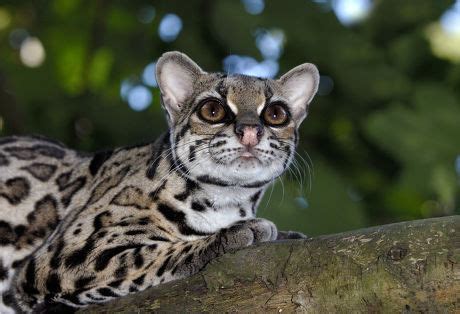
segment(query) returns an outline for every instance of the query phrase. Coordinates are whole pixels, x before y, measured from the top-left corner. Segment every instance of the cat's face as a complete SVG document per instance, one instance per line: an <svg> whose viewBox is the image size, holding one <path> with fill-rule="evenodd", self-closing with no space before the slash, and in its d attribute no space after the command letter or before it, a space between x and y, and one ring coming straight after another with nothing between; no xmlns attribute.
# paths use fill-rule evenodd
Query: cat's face
<svg viewBox="0 0 460 314"><path fill-rule="evenodd" d="M311 64L303 64L290 71L278 80L261 79L242 75L225 75L217 73L206 73L185 55L177 52L163 54L157 64L157 78L162 94L163 105L166 109L170 126L174 157L178 166L191 177L199 181L222 185L233 185L247 187L259 187L265 185L284 172L292 160L298 139L298 127L307 114L307 107L317 90L319 77L316 67Z"/></svg>

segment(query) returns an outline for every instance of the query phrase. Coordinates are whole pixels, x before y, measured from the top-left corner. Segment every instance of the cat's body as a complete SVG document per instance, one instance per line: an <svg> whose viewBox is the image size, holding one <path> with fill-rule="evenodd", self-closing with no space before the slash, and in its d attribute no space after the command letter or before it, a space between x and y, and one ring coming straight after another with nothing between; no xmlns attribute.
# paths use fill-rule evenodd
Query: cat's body
<svg viewBox="0 0 460 314"><path fill-rule="evenodd" d="M287 168L292 158L297 140L297 128L306 114L307 105L316 91L318 74L312 65L297 67L278 81L264 80L239 75L231 76L204 73L187 57L178 53L168 53L161 58L157 66L157 75L171 129L156 142L83 156L55 142L35 137L13 137L0 139L0 291L3 295L0 312L19 310L27 312L54 302L60 302L74 307L103 302L161 283L196 273L212 259L230 250L277 238L278 232L274 224L266 220L255 218L256 209L266 187ZM297 93L299 79L304 85L305 93Z"/></svg>

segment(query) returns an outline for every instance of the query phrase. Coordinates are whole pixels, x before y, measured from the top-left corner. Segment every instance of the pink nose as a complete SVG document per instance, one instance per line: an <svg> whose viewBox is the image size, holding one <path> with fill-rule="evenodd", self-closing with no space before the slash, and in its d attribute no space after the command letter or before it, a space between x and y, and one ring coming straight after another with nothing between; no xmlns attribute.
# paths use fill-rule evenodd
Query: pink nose
<svg viewBox="0 0 460 314"><path fill-rule="evenodd" d="M245 126L242 131L242 136L240 137L240 141L243 145L252 147L258 144L259 142L259 133L260 133L257 127L249 126Z"/></svg>

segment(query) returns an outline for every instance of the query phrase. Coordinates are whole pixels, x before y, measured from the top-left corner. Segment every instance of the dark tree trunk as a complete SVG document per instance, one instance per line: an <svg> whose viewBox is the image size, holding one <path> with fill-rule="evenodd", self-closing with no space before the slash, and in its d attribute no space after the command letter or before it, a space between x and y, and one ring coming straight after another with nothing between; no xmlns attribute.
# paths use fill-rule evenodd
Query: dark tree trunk
<svg viewBox="0 0 460 314"><path fill-rule="evenodd" d="M225 255L209 264L202 272L190 278L166 284L98 306L82 309L78 313L219 312L311 312L326 313L371 312L396 313L407 312L452 313L460 310L460 216L438 218L399 223L305 240L294 240L263 244Z"/></svg>

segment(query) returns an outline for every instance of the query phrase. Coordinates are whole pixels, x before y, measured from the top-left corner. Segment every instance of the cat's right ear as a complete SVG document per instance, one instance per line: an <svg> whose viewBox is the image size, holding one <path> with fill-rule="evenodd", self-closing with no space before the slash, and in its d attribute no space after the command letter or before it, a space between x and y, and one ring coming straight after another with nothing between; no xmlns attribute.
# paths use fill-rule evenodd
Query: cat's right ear
<svg viewBox="0 0 460 314"><path fill-rule="evenodd" d="M183 107L193 94L194 84L200 75L206 74L197 64L184 54L179 52L166 52L158 60L156 66L156 78L162 94L163 104L168 112L171 124L175 122L180 112Z"/></svg>

